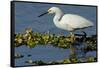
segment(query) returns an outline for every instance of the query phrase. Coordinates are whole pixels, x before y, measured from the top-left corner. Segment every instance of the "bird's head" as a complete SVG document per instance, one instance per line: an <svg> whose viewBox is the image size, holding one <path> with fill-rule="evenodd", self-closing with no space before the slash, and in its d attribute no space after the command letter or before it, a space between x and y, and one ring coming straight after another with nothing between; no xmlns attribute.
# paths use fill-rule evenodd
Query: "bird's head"
<svg viewBox="0 0 100 68"><path fill-rule="evenodd" d="M58 7L52 7L48 9L48 13L50 14L55 13L60 10Z"/></svg>
<svg viewBox="0 0 100 68"><path fill-rule="evenodd" d="M46 14L52 14L60 11L61 10L57 7L52 7L50 8L44 13L38 16L39 17L40 17Z"/></svg>

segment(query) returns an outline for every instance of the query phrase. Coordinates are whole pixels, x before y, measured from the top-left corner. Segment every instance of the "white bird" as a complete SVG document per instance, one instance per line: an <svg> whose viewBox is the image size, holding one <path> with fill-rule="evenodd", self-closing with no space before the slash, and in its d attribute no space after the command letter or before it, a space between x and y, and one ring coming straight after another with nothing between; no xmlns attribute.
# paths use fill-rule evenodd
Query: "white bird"
<svg viewBox="0 0 100 68"><path fill-rule="evenodd" d="M56 27L60 28L61 29L69 31L71 35L72 39L75 39L73 38L74 36L73 31L85 28L93 26L93 23L89 20L88 20L85 18L79 15L73 14L64 14L60 8L56 7L50 7L52 8L48 9L48 11L44 13L39 16L40 17L48 13L49 14L53 14L54 12L55 15L53 19L53 21Z"/></svg>

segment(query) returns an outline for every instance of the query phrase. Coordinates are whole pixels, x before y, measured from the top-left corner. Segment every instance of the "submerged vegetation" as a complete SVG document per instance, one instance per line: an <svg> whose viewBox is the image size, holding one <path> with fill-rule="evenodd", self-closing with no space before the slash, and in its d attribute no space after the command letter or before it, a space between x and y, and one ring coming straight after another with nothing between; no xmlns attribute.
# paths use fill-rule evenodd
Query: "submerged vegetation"
<svg viewBox="0 0 100 68"><path fill-rule="evenodd" d="M24 62L32 65L47 65L60 64L65 64L76 63L80 63L84 62L82 63L89 62L96 62L97 61L96 58L92 57L88 57L84 59L75 59L77 58L72 59L68 59L68 58L63 60L57 61L53 61L47 62L41 61L43 60L34 61L30 59Z"/></svg>
<svg viewBox="0 0 100 68"><path fill-rule="evenodd" d="M95 57L88 57L86 61L84 61L81 59L77 59L77 54L75 52L76 49L79 50L85 51L83 52L86 53L90 51L96 51L97 49L97 35L88 36L87 37L85 32L82 33L84 34L75 34L76 39L75 40L72 44L72 41L71 43L70 36L65 36L61 35L51 34L49 32L45 33L33 32L31 28L27 28L29 29L26 29L25 33L16 33L15 35L15 39L14 41L15 45L13 46L18 47L23 46L23 45L28 47L29 48L33 48L38 45L44 46L48 46L46 45L51 44L52 46L66 49L70 49L71 51L70 57L69 59L65 59L59 62L58 61L54 61L49 63L46 63L40 60L41 61L34 61L30 60L31 64L35 63L36 65L51 64L59 64L64 63L62 64L66 63L70 63L85 62L92 62L96 61ZM75 47L74 45L82 45L80 44L85 44L81 46L85 46L84 47L80 49ZM29 61L25 62L28 63L29 63ZM17 57L18 59L18 56Z"/></svg>
<svg viewBox="0 0 100 68"><path fill-rule="evenodd" d="M15 53L14 58L18 59L19 58L23 58L24 56L19 53Z"/></svg>

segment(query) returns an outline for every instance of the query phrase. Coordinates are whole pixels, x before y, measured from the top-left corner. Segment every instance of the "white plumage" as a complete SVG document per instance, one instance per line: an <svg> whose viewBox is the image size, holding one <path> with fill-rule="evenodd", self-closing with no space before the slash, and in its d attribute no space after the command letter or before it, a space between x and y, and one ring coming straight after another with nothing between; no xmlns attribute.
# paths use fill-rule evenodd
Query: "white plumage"
<svg viewBox="0 0 100 68"><path fill-rule="evenodd" d="M87 28L88 27L93 26L93 23L85 18L81 16L74 14L63 14L63 12L57 7L53 7L49 9L48 12L51 13L55 13L54 20L53 18L54 23L57 27L65 30L72 31L79 29Z"/></svg>
<svg viewBox="0 0 100 68"><path fill-rule="evenodd" d="M57 27L64 30L70 31L70 32L72 36L71 37L73 41L74 39L74 34L72 33L73 31L85 28L93 26L93 23L89 20L79 15L73 14L63 14L63 13L60 8L56 7L52 7L45 13L40 15L39 17L44 15L48 13L51 14L55 14L54 19L53 17L53 21L56 27Z"/></svg>

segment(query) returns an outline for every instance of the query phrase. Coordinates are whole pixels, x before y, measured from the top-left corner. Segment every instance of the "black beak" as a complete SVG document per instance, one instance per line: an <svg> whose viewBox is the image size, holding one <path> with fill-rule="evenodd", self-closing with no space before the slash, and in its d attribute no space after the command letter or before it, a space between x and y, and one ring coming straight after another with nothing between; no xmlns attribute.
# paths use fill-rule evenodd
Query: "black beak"
<svg viewBox="0 0 100 68"><path fill-rule="evenodd" d="M44 13L38 16L39 17L43 16L49 13L47 12Z"/></svg>

